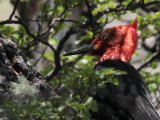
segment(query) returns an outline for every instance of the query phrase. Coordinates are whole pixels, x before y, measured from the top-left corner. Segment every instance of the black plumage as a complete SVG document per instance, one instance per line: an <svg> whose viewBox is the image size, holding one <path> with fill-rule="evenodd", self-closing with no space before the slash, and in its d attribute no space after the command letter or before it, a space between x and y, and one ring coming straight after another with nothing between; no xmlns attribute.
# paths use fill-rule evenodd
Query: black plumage
<svg viewBox="0 0 160 120"><path fill-rule="evenodd" d="M96 120L160 120L160 118L157 113L151 102L150 97L150 96L147 85L146 85L138 71L131 65L128 63L124 62L120 60L107 60L98 64L93 68L97 70L112 67L119 70L125 71L128 74L125 74L117 76L120 84L118 85L114 85L111 83L107 83L105 88L98 88L96 89L96 93L93 97L96 101L98 107L96 112L90 111L92 117Z"/></svg>

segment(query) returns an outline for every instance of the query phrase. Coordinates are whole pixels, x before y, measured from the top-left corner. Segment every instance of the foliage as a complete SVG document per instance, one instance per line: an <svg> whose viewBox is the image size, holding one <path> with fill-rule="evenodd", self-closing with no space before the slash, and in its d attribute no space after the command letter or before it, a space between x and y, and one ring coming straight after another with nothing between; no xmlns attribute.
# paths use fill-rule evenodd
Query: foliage
<svg viewBox="0 0 160 120"><path fill-rule="evenodd" d="M104 86L106 82L111 82L115 84L119 83L113 75L118 72L112 69L100 71L94 71L93 67L95 63L95 58L89 55L83 56L74 56L66 57L62 55L64 51L62 50L71 50L73 45L78 43L78 46L84 44L89 43L98 32L101 31L104 26L113 20L121 20L122 16L128 12L136 13L139 21L139 37L142 41L142 47L147 53L147 57L143 59L144 64L153 54L158 52L160 24L160 15L158 3L152 0L127 0L118 2L118 0L66 0L60 0L50 1L54 3L52 6L46 2L47 3L41 5L40 10L43 12L35 19L33 18L40 26L37 31L26 27L26 24L30 27L28 23L25 24L17 19L19 23L17 28L13 27L2 22L0 25L0 33L5 35L14 39L18 46L22 51L27 60L45 76L47 76L49 72L58 71L54 76L51 76L49 82L55 89L58 95L52 100L45 100L41 99L36 95L32 97L17 99L14 96L12 100L3 101L0 114L4 118L10 118L18 120L24 119L61 120L86 120L90 118L89 109L96 110L95 102L89 93L94 93L95 88L98 86ZM155 92L158 88L160 84L160 74L148 72L142 68L141 73L149 85L150 92ZM145 46L145 40L151 36L155 36L156 42L154 48L149 48ZM159 56L156 56L156 58L146 65L151 69L156 69L159 64ZM80 13L76 17L76 19L71 19L75 14L72 12L78 9ZM76 40L72 43L67 42L74 33ZM33 86L27 85L30 90L28 93L37 92ZM11 87L11 91L15 92L18 90L12 83ZM152 2L156 3L151 5L153 6L145 5ZM60 61L61 65L57 64L57 61ZM21 81L18 86L21 87ZM36 67L40 65L40 68Z"/></svg>

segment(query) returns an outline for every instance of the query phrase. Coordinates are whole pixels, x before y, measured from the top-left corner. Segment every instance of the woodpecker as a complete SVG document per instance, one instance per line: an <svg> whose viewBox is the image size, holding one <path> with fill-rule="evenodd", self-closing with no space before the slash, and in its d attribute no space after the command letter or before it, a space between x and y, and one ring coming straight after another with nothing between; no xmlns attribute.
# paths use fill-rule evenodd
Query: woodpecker
<svg viewBox="0 0 160 120"><path fill-rule="evenodd" d="M85 54L88 53L92 55L100 56L100 58L96 64L94 68L97 70L113 67L119 70L125 71L127 74L117 76L120 84L118 85L114 85L111 83L107 83L105 88L96 88L96 94L91 96L96 100L97 106L97 112L90 110L91 115L93 119L100 120L160 120L160 118L157 113L151 102L150 97L149 91L147 86L139 72L131 65L128 63L136 48L138 39L137 32L137 22L138 24L137 17L133 23L126 25L122 25L108 28L94 38L91 44L82 47L64 54L65 55Z"/></svg>

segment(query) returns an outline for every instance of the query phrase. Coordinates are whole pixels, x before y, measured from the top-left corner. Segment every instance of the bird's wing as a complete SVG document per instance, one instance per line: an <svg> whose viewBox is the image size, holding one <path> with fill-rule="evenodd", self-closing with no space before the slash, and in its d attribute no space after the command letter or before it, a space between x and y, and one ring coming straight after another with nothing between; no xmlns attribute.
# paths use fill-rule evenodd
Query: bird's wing
<svg viewBox="0 0 160 120"><path fill-rule="evenodd" d="M129 117L125 120L160 120L160 119L157 113L152 104L149 96L149 92L147 86L138 72L133 66L127 63L123 62L119 60L107 60L103 62L96 65L95 68L96 69L101 69L110 67L114 67L120 70L126 71L128 73L124 75L119 79L119 80L121 84L118 86L113 85L111 84L107 84L105 88L101 88L97 89L95 98L97 102L98 101L101 102L107 106L110 106L112 110L119 114L121 111L124 113L124 116L128 116Z"/></svg>

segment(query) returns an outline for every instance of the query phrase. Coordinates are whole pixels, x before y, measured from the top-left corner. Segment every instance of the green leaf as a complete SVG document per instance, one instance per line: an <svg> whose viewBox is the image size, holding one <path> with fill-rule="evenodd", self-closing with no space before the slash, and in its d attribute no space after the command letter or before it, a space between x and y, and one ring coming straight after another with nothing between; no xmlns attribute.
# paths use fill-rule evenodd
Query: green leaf
<svg viewBox="0 0 160 120"><path fill-rule="evenodd" d="M158 64L156 61L152 61L154 62L151 62L151 66L153 69L157 68Z"/></svg>
<svg viewBox="0 0 160 120"><path fill-rule="evenodd" d="M53 62L54 58L53 56L53 52L51 51L49 51L45 53L43 57L48 60L52 62Z"/></svg>
<svg viewBox="0 0 160 120"><path fill-rule="evenodd" d="M64 7L62 6L58 6L57 8L58 12L63 12L64 11Z"/></svg>
<svg viewBox="0 0 160 120"><path fill-rule="evenodd" d="M150 83L148 86L150 91L152 92L156 90L158 87L156 83Z"/></svg>

